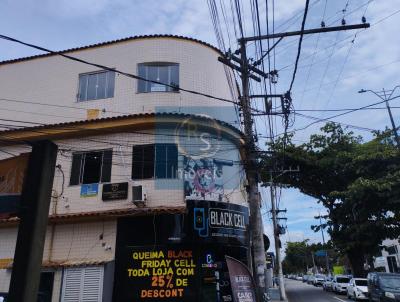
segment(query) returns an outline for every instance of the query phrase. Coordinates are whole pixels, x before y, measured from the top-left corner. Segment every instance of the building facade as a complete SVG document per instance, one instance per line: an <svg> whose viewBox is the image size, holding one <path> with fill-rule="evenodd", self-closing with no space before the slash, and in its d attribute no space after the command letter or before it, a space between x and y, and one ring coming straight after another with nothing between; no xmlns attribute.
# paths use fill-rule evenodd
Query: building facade
<svg viewBox="0 0 400 302"><path fill-rule="evenodd" d="M189 38L160 35L135 37L63 51L67 55L110 68L105 70L55 55L43 55L0 62L0 115L13 117L0 134L0 213L0 295L6 296L9 287L18 228L18 198L23 186L24 165L29 159L30 147L23 143L49 139L59 146L43 258L39 294L41 301L135 301L140 300L165 301L209 301L217 296L229 299L229 284L223 257L229 255L246 262L248 258L247 241L248 212L242 151L244 139L240 130L240 120L233 102L237 97L230 72L217 60L220 52L209 44ZM120 72L138 75L140 80L124 75ZM203 95L217 96L220 100ZM215 282L220 282L219 292Z"/></svg>

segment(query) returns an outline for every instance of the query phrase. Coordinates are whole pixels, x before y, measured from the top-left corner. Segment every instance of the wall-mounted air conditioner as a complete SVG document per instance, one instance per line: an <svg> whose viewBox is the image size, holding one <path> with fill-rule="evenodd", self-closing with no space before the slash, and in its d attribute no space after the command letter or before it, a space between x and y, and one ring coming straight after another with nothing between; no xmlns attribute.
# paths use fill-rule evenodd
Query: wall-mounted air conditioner
<svg viewBox="0 0 400 302"><path fill-rule="evenodd" d="M146 205L146 195L144 194L143 187L140 185L136 186L132 186L132 202L138 207L145 207Z"/></svg>

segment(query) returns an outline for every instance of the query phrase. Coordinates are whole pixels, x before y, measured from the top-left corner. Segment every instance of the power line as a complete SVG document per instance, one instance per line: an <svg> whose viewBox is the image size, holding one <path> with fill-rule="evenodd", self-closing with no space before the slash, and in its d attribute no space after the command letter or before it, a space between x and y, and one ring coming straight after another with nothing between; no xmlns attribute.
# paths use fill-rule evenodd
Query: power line
<svg viewBox="0 0 400 302"><path fill-rule="evenodd" d="M378 129L374 129L365 127L357 126L352 124L348 124L346 123L333 121L329 119L326 120L326 121L335 123L336 124L340 124L350 128L353 128L358 130L367 131L375 131ZM320 122L321 119L317 117L307 115L296 112L295 114L302 117L314 120L318 122Z"/></svg>
<svg viewBox="0 0 400 302"><path fill-rule="evenodd" d="M368 0L368 1L364 3L356 8L349 12L345 12L344 17L347 17L357 11L361 9L362 7L367 6L374 0ZM283 45L282 43L281 48L283 48L278 54L284 53L289 47L290 46L296 42L297 41L291 41L284 44ZM328 26L330 26L341 20L343 18L338 18L328 24ZM335 17L336 14L328 18L326 21L328 21ZM305 59L310 57L314 54L310 54L309 56L305 57ZM305 37L304 40L311 38L311 36L309 37ZM295 64L291 64L287 66L291 66ZM342 10L338 12L342 12L344 10Z"/></svg>
<svg viewBox="0 0 400 302"><path fill-rule="evenodd" d="M338 117L346 115L356 111L362 110L366 108L374 106L380 104L387 102L385 101L381 101L379 102L378 102L364 106L357 108L352 109L343 113L338 114L324 118L318 119L315 121L303 127L298 129L295 129L291 132L294 132L304 130L313 125L317 123L324 122L332 119ZM390 99L392 100L400 97L400 95Z"/></svg>
<svg viewBox="0 0 400 302"><path fill-rule="evenodd" d="M304 14L302 22L301 29L302 33L300 35L299 41L297 54L296 58L295 65L292 78L289 89L289 93L291 92L295 79L297 71L298 64L300 56L302 44L302 42L304 34L303 35L306 20L308 11L309 4L309 0L306 0L305 8L304 10Z"/></svg>
<svg viewBox="0 0 400 302"><path fill-rule="evenodd" d="M386 20L395 15L399 13L400 13L400 9L386 16L371 24L370 27L371 28ZM321 50L318 50L317 53L323 50L330 49L328 48L334 47L338 44L347 40L352 39L354 35L350 35L340 40L333 44ZM289 67L294 65L293 63L291 64L289 64L283 67L278 70L280 72L285 69ZM370 0L356 9L359 9L367 5L374 0ZM303 60L307 59L314 55L314 53L303 58ZM365 32L365 30L361 30L363 31L358 32L358 34ZM355 11L354 9L353 12ZM345 15L346 16L349 14ZM291 42L287 43L288 44Z"/></svg>
<svg viewBox="0 0 400 302"><path fill-rule="evenodd" d="M337 109L296 109L296 112L336 112L354 110L358 108L343 108L339 109L339 108ZM360 110L387 110L387 108L385 107L371 107L367 108L359 109ZM393 108L400 109L400 107L398 106L391 106L391 108Z"/></svg>
<svg viewBox="0 0 400 302"><path fill-rule="evenodd" d="M341 80L350 79L348 78L353 78L361 76L366 73L392 64L400 62L400 59L399 59L387 63L375 66L356 73L353 75L347 76L342 78ZM318 88L319 87L315 86L305 90L307 92ZM322 85L324 86L336 83L334 82L336 81L333 81L325 83Z"/></svg>
<svg viewBox="0 0 400 302"><path fill-rule="evenodd" d="M308 84L311 73L312 67L314 66L314 62L316 54L316 50L317 50L321 35L322 34L318 33L314 49L314 53L311 60L311 63L308 70L304 87L302 91L301 97L300 100L300 106L298 107L301 107L303 100L305 92L305 90ZM324 22L326 11L327 5L327 1L329 0L325 0L325 3L323 13L321 20L321 25L323 21Z"/></svg>

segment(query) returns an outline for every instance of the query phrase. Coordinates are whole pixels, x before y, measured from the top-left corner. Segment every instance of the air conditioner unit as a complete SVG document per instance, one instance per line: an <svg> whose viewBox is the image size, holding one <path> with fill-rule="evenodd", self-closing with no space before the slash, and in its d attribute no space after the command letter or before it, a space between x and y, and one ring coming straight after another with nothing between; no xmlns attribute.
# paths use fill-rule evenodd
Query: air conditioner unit
<svg viewBox="0 0 400 302"><path fill-rule="evenodd" d="M146 205L146 197L143 191L143 187L140 185L138 186L132 186L132 202L138 207L145 207Z"/></svg>

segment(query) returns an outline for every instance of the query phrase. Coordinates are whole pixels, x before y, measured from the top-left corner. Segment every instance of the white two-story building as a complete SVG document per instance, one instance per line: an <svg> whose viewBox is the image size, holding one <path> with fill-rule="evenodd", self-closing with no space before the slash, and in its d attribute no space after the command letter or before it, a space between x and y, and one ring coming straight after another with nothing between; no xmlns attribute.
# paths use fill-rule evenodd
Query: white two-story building
<svg viewBox="0 0 400 302"><path fill-rule="evenodd" d="M12 270L18 227L18 203L30 150L29 141L50 140L59 146L42 265L40 288L41 301L117 301L158 300L177 301L209 301L216 295L215 270L220 270L222 280L227 278L222 256L227 254L247 262L247 232L248 218L245 175L242 148L244 143L238 111L234 104L238 97L231 72L218 62L219 50L208 44L194 39L168 35L134 37L66 50L62 53L82 60L111 68L106 70L52 54L46 54L0 62L0 242L0 296L7 296ZM220 294L229 297L229 290L222 288ZM120 72L140 76L139 80ZM204 96L211 95L220 99Z"/></svg>

